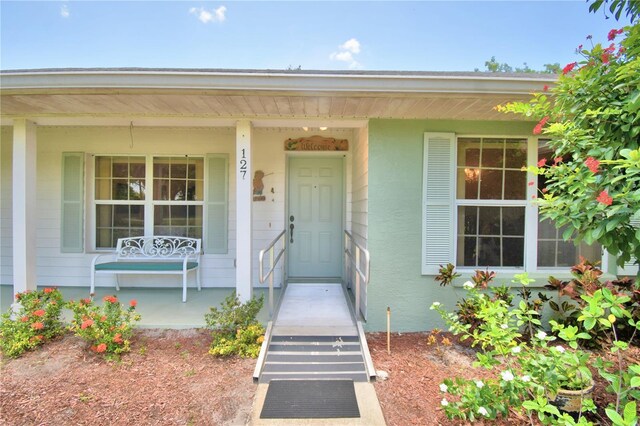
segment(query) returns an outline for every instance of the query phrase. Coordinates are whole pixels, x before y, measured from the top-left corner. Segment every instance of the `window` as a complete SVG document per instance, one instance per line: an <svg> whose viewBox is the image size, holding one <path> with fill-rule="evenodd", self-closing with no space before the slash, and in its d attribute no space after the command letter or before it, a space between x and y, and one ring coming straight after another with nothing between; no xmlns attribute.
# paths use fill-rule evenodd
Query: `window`
<svg viewBox="0 0 640 426"><path fill-rule="evenodd" d="M169 235L184 236L194 238L202 238L204 177L204 162L202 158L171 157L154 157L153 162L154 218L154 235Z"/></svg>
<svg viewBox="0 0 640 426"><path fill-rule="evenodd" d="M525 137L457 137L452 133L424 133L422 237L422 274L436 275L441 264L453 263L462 268L496 268L533 271L546 268L565 268L578 262L580 256L597 261L602 259L600 245L575 244L562 239L562 230L547 221L540 222L536 205L530 202L532 197L546 186L543 176L537 179L537 186L526 181L536 181L536 177L522 171L522 167L544 157L548 159L553 156L544 141Z"/></svg>
<svg viewBox="0 0 640 426"><path fill-rule="evenodd" d="M538 224L537 247L537 266L541 268L549 268L568 267L578 263L581 256L591 261L596 261L601 259L601 245L596 243L589 245L583 242L576 246L573 240L563 240L562 235L565 228L556 228L552 221L540 219ZM538 145L538 160L545 159L549 161L553 157L553 153L547 145L546 140L539 140ZM538 176L537 187L540 194L546 186L546 178L543 176Z"/></svg>
<svg viewBox="0 0 640 426"><path fill-rule="evenodd" d="M115 247L118 238L131 237L145 235L145 230L149 229L155 235L170 235L202 238L203 230L204 159L187 157L110 156L95 156L95 222L96 226L95 243L98 249ZM150 179L152 184L147 184Z"/></svg>
<svg viewBox="0 0 640 426"><path fill-rule="evenodd" d="M115 247L118 238L138 236L144 235L145 212L144 205L146 198L146 170L145 157L115 157L102 156L96 157L95 166L95 200L96 234L96 248L106 248Z"/></svg>
<svg viewBox="0 0 640 426"><path fill-rule="evenodd" d="M526 174L521 171L521 167L526 165L527 153L527 139L492 138L457 138L457 169L456 192L457 218L457 266L479 267L489 265L497 267L524 268L525 215L526 199Z"/></svg>

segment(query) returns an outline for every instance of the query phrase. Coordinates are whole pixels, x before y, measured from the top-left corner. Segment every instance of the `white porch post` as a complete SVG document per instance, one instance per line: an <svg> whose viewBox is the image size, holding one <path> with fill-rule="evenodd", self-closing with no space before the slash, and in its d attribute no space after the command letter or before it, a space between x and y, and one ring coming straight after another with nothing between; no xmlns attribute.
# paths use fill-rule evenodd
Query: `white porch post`
<svg viewBox="0 0 640 426"><path fill-rule="evenodd" d="M13 124L12 202L13 226L13 289L15 293L36 289L36 124L26 119L16 119Z"/></svg>
<svg viewBox="0 0 640 426"><path fill-rule="evenodd" d="M252 260L252 160L252 126L250 120L239 120L236 125L236 213L237 217L236 234L236 294L243 303L252 298L253 273Z"/></svg>

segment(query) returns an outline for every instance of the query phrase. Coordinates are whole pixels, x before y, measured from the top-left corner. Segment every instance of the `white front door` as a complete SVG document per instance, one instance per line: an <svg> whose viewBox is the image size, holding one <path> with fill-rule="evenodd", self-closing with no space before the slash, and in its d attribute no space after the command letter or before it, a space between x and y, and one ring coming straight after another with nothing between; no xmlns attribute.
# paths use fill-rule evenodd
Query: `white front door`
<svg viewBox="0 0 640 426"><path fill-rule="evenodd" d="M289 264L289 278L308 278L316 280L341 278L342 272L342 237L344 204L343 185L343 157L291 157L289 161L289 211L287 217Z"/></svg>

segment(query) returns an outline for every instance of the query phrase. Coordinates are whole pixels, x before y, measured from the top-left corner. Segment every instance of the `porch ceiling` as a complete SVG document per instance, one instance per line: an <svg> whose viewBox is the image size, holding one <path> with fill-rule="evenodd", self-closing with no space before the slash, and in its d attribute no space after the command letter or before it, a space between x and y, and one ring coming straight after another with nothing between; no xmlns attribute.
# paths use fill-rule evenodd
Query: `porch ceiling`
<svg viewBox="0 0 640 426"><path fill-rule="evenodd" d="M113 118L150 117L200 118L224 120L247 119L360 120L374 118L484 120L513 120L515 117L495 112L494 106L510 101L530 99L529 93L553 82L553 77L536 75L532 77L517 75L496 77L482 73L395 73L331 73L311 72L307 74L280 72L199 72L153 71L144 70L133 72L104 71L100 72L68 71L3 72L0 88L0 109L4 123L14 117L28 117L51 125L54 118L75 117L108 117Z"/></svg>

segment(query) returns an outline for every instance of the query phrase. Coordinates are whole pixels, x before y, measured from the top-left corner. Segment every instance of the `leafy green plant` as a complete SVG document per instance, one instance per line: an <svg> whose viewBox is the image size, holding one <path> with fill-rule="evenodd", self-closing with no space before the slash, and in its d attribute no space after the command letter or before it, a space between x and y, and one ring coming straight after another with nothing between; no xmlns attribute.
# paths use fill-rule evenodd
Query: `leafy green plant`
<svg viewBox="0 0 640 426"><path fill-rule="evenodd" d="M135 323L142 317L134 311L137 305L136 300L130 300L128 308L124 308L115 296L104 296L102 305L96 305L92 297L88 299L83 299L77 302L73 301L68 302L67 306L73 312L73 319L68 329L89 343L92 351L100 354L104 354L108 357L115 357L130 350L131 340Z"/></svg>
<svg viewBox="0 0 640 426"><path fill-rule="evenodd" d="M226 356L235 354L244 357L258 357L265 330L256 318L264 303L264 296L262 295L258 298L254 298L242 304L236 294L232 292L221 304L220 309L212 307L209 313L205 314L205 321L208 328L212 330L213 339L209 353L218 356Z"/></svg>
<svg viewBox="0 0 640 426"><path fill-rule="evenodd" d="M456 278L462 276L454 271L455 267L453 264L449 263L445 266L440 265L439 269L439 273L434 279L441 284L439 286L446 286L451 284Z"/></svg>
<svg viewBox="0 0 640 426"><path fill-rule="evenodd" d="M603 273L598 267L597 263L591 262L581 257L580 262L571 268L572 279L568 281L562 281L550 276L546 288L557 290L559 296L567 296L572 302L563 301L559 306L557 302L550 302L550 306L560 317L558 321L572 325L578 325L578 318L581 314L581 310L585 308L587 304L583 296L593 296L598 290L607 289L614 295L627 296L621 304L624 309L629 313L634 321L640 321L640 289L635 287L633 281L628 278L617 279L612 281L607 281L603 283L600 279ZM610 332L608 334L608 327L596 322L589 330L593 343L607 346L611 344ZM614 323L617 338L626 339L636 335L635 328L623 321Z"/></svg>
<svg viewBox="0 0 640 426"><path fill-rule="evenodd" d="M495 378L482 381L459 378L444 381L440 390L450 395L451 401L445 396L442 402L447 417L468 420L484 418L508 417L509 408L528 415L532 419L535 414L545 425L554 423L565 417L552 402L559 389L582 389L591 385L592 377L589 368L589 354L579 349L577 341L591 337L586 333L579 332L577 327L567 327L556 322L551 322L552 329L558 336L549 335L536 327L540 325L539 312L522 299L516 307L510 307L506 301L496 297L490 298L472 284L465 287L469 292L468 298L476 307L477 326L463 323L457 313L446 312L438 302L431 307L438 312L454 334L459 335L461 340L471 339L472 346L479 346L481 350L476 354L477 360L475 364L495 373ZM513 281L525 287L532 281L524 274L519 274ZM535 332L529 340L523 339L522 328L530 333ZM591 402L585 400L585 410L595 408ZM559 338L562 344L555 343Z"/></svg>
<svg viewBox="0 0 640 426"><path fill-rule="evenodd" d="M586 330L591 330L599 324L611 343L608 350L616 358L615 362L607 361L600 355L594 364L600 374L609 384L606 390L616 395L616 403L607 407L606 414L616 425L635 424L639 419L636 411L634 416L628 415L627 408L635 405L635 401L640 400L640 365L632 364L625 368L623 353L629 350L629 344L640 329L640 323L624 306L629 300L629 296L617 294L606 288L595 291L592 295L583 295L582 298L586 303L578 318ZM625 323L634 331L627 341L621 340L616 330L616 325L619 321Z"/></svg>
<svg viewBox="0 0 640 426"><path fill-rule="evenodd" d="M214 334L214 340L209 351L210 354L218 356L238 355L241 357L247 357L256 358L259 354L261 345L264 340L265 329L259 324L254 324L243 328L239 328L233 338L230 338L226 335L218 333Z"/></svg>
<svg viewBox="0 0 640 426"><path fill-rule="evenodd" d="M24 292L16 294L16 302L6 313L2 314L0 325L0 349L6 357L15 357L42 344L48 340L64 332L64 324L60 321L60 316L63 305L63 298L59 289L49 287L42 290Z"/></svg>

